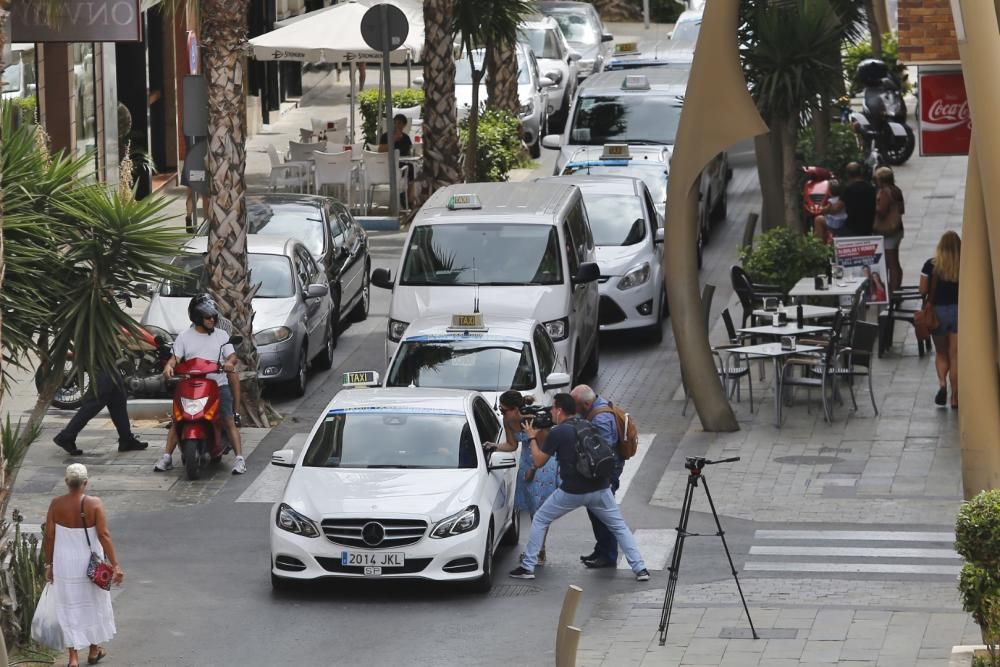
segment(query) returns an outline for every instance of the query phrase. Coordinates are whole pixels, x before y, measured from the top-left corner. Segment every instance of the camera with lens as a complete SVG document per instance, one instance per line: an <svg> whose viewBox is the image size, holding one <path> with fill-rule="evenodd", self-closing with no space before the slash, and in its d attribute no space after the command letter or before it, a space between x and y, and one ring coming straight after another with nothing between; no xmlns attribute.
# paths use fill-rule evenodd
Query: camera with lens
<svg viewBox="0 0 1000 667"><path fill-rule="evenodd" d="M685 464L685 468L691 470L699 470L709 463L706 457L686 457Z"/></svg>
<svg viewBox="0 0 1000 667"><path fill-rule="evenodd" d="M522 416L521 423L524 424L530 421L534 429L540 429L551 428L554 424L551 412L551 406L525 405L521 409Z"/></svg>

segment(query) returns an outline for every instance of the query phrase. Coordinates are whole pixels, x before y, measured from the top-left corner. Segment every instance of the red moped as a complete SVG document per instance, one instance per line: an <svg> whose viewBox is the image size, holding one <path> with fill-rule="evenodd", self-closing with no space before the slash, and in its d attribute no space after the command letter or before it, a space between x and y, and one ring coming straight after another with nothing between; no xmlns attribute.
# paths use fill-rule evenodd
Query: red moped
<svg viewBox="0 0 1000 667"><path fill-rule="evenodd" d="M806 176L806 180L802 188L802 194L803 206L806 218L806 228L812 230L816 216L822 214L831 197L831 181L834 177L833 173L824 167L814 166L807 166L802 168ZM829 239L823 241L830 243Z"/></svg>
<svg viewBox="0 0 1000 667"><path fill-rule="evenodd" d="M176 384L173 402L173 418L180 445L182 460L189 480L198 480L205 458L214 463L220 461L224 452L222 440L219 387L215 381L208 378L207 374L223 372L220 363L199 358L191 358L177 364L175 370Z"/></svg>

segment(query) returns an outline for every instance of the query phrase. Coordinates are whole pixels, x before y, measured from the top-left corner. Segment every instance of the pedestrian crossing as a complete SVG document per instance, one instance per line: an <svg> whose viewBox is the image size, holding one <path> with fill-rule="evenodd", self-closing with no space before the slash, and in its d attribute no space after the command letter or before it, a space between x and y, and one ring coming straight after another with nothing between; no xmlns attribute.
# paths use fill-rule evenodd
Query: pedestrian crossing
<svg viewBox="0 0 1000 667"><path fill-rule="evenodd" d="M769 573L887 575L957 576L961 568L961 558L953 549L954 533L921 531L775 530L757 530L743 570L747 572Z"/></svg>

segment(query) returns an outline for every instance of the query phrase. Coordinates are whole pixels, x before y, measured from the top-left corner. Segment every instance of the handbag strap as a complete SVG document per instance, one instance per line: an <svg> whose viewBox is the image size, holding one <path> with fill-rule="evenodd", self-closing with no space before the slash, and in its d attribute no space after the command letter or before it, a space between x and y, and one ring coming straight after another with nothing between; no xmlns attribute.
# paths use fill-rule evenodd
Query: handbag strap
<svg viewBox="0 0 1000 667"><path fill-rule="evenodd" d="M928 292L927 305L933 306L934 299L936 288L937 281L938 277L936 269L932 264L932 271L930 284Z"/></svg>
<svg viewBox="0 0 1000 667"><path fill-rule="evenodd" d="M89 537L89 533L87 529L86 519L84 509L84 504L86 496L84 495L81 499L81 505L80 514L84 529L85 533L85 537L88 543L88 547L93 553L93 549Z"/></svg>

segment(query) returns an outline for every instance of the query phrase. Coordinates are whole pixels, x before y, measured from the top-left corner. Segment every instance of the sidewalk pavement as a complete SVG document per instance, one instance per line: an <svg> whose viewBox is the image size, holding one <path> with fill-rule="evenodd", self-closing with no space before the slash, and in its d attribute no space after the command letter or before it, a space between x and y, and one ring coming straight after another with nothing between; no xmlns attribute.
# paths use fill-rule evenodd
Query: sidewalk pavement
<svg viewBox="0 0 1000 667"><path fill-rule="evenodd" d="M665 594L666 570L656 581L661 587L602 600L583 628L577 663L584 666L671 665L766 666L841 664L878 667L947 666L952 645L981 643L978 627L961 608L956 582L961 561L952 550L955 515L963 498L957 412L932 404L937 385L932 353L919 359L912 327L898 325L892 352L874 361L874 387L880 414L875 416L862 381L857 412L849 404L835 405L833 424L826 424L816 400L808 408L801 392L779 430L773 423L773 388L754 379L757 411L750 415L746 394L736 408L740 432L707 434L693 418L649 503L678 517L686 483L685 456L742 457L741 462L705 468L723 528L749 520L755 529L750 549L729 542L759 640L753 639L720 542L713 537L688 539L686 557L712 559L718 569L713 581L693 581L683 559L665 647L659 647L657 630ZM923 263L945 230L961 228L966 159L915 157L895 172L908 204L901 253L905 284L916 284ZM696 489L690 531L713 534L715 530L703 492ZM715 342L726 338L720 324L712 334ZM690 554L695 540L700 551Z"/></svg>

